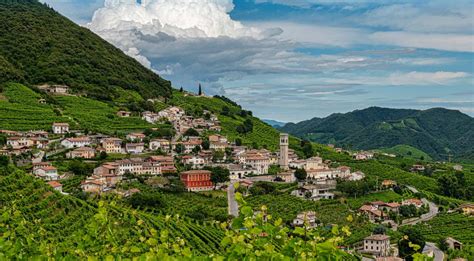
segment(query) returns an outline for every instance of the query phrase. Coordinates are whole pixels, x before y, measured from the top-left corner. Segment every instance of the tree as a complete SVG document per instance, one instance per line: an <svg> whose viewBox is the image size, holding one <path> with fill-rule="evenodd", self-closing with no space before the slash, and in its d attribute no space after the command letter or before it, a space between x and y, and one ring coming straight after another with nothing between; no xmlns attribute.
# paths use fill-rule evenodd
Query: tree
<svg viewBox="0 0 474 261"><path fill-rule="evenodd" d="M227 116L231 116L230 108L227 106L223 106L221 113L223 115Z"/></svg>
<svg viewBox="0 0 474 261"><path fill-rule="evenodd" d="M412 217L416 216L417 212L417 208L413 205L409 204L411 205L406 205L400 206L399 211L400 215L404 217Z"/></svg>
<svg viewBox="0 0 474 261"><path fill-rule="evenodd" d="M220 150L214 150L212 154L213 160L215 162L219 162L223 160L225 155L224 151Z"/></svg>
<svg viewBox="0 0 474 261"><path fill-rule="evenodd" d="M382 225L378 225L378 226L374 228L373 233L376 234L385 234L386 232L386 227Z"/></svg>
<svg viewBox="0 0 474 261"><path fill-rule="evenodd" d="M404 259L408 261L413 261L413 259L412 255L413 255L418 252L418 253L421 252L425 245L425 239L421 232L417 230L410 227L409 228L403 231L404 235L400 241L398 242L399 252L399 256ZM415 244L416 246L412 245Z"/></svg>
<svg viewBox="0 0 474 261"><path fill-rule="evenodd" d="M209 150L210 146L210 143L208 138L205 138L202 142L202 144L201 145L204 150Z"/></svg>
<svg viewBox="0 0 474 261"><path fill-rule="evenodd" d="M236 146L242 146L242 139L238 138L236 138L235 141Z"/></svg>
<svg viewBox="0 0 474 261"><path fill-rule="evenodd" d="M199 82L198 91L198 95L201 96L202 94L202 87L200 83Z"/></svg>
<svg viewBox="0 0 474 261"><path fill-rule="evenodd" d="M183 92L184 91L182 85L179 90L179 92Z"/></svg>
<svg viewBox="0 0 474 261"><path fill-rule="evenodd" d="M220 167L209 167L204 169L211 171L211 181L215 184L213 185L217 185L217 183L221 183L226 182L230 180L230 172L228 169L218 166Z"/></svg>
<svg viewBox="0 0 474 261"><path fill-rule="evenodd" d="M199 136L199 132L193 128L191 128L187 129L184 133L183 136L192 136L194 137Z"/></svg>
<svg viewBox="0 0 474 261"><path fill-rule="evenodd" d="M76 175L82 176L86 176L92 173L93 169L93 167L82 161L77 159L70 161L68 165L68 170L75 174Z"/></svg>
<svg viewBox="0 0 474 261"><path fill-rule="evenodd" d="M101 151L99 155L99 159L101 160L105 160L107 157L108 156L106 152L105 151Z"/></svg>
<svg viewBox="0 0 474 261"><path fill-rule="evenodd" d="M298 168L300 169L296 169L295 174L294 174L296 178L300 181L305 180L307 177L307 173L305 169L301 168L302 169Z"/></svg>
<svg viewBox="0 0 474 261"><path fill-rule="evenodd" d="M2 134L0 134L0 147L6 145L7 141L7 139L6 135Z"/></svg>
<svg viewBox="0 0 474 261"><path fill-rule="evenodd" d="M305 143L305 144L302 149L304 154L305 154L306 159L307 158L311 158L314 154L313 148L310 142L309 142Z"/></svg>
<svg viewBox="0 0 474 261"><path fill-rule="evenodd" d="M0 167L6 167L9 163L9 158L6 156L2 155L1 157L0 155Z"/></svg>
<svg viewBox="0 0 474 261"><path fill-rule="evenodd" d="M183 153L185 151L185 147L182 143L178 143L180 144L177 144L175 148L175 152L179 154Z"/></svg>

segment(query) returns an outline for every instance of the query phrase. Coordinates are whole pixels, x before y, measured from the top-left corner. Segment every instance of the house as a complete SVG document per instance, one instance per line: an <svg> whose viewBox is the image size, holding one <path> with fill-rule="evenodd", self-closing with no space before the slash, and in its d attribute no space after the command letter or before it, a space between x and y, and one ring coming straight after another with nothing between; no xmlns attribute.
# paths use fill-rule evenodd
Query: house
<svg viewBox="0 0 474 261"><path fill-rule="evenodd" d="M134 154L138 154L143 153L143 150L145 150L145 144L140 142L141 143L129 143L125 144L125 151L128 153Z"/></svg>
<svg viewBox="0 0 474 261"><path fill-rule="evenodd" d="M53 133L56 134L65 134L69 132L69 124L67 123L53 123L52 128Z"/></svg>
<svg viewBox="0 0 474 261"><path fill-rule="evenodd" d="M126 139L131 141L138 142L143 142L143 140L146 136L145 134L141 133L130 133L126 135Z"/></svg>
<svg viewBox="0 0 474 261"><path fill-rule="evenodd" d="M50 93L57 94L61 94L63 95L68 93L69 91L69 86L63 85L54 85L45 84L37 86L40 89Z"/></svg>
<svg viewBox="0 0 474 261"><path fill-rule="evenodd" d="M456 171L463 171L463 167L464 166L457 164L453 166L453 169Z"/></svg>
<svg viewBox="0 0 474 261"><path fill-rule="evenodd" d="M316 201L322 199L334 199L335 195L331 191L335 190L336 186L336 182L326 182L328 183L314 184L308 184L304 185L293 191L292 192L291 194L295 196L305 198Z"/></svg>
<svg viewBox="0 0 474 261"><path fill-rule="evenodd" d="M414 164L411 169L412 172L420 172L425 170L425 167L422 165L418 164Z"/></svg>
<svg viewBox="0 0 474 261"><path fill-rule="evenodd" d="M160 118L161 117L157 114L152 112L146 111L142 113L142 119L150 123L154 123L158 121Z"/></svg>
<svg viewBox="0 0 474 261"><path fill-rule="evenodd" d="M315 156L317 157L312 157L306 160L305 169L307 171L313 170L326 169L328 168L323 162L322 158Z"/></svg>
<svg viewBox="0 0 474 261"><path fill-rule="evenodd" d="M91 144L91 141L89 137L83 136L84 137L79 137L67 138L62 140L61 143L62 146L68 149L75 148L83 147L88 146Z"/></svg>
<svg viewBox="0 0 474 261"><path fill-rule="evenodd" d="M165 139L154 139L150 141L149 145L149 149L154 151L159 149L164 152L170 152L170 141Z"/></svg>
<svg viewBox="0 0 474 261"><path fill-rule="evenodd" d="M339 166L337 169L339 178L341 178L345 179L349 177L350 177L351 173L351 168L347 166Z"/></svg>
<svg viewBox="0 0 474 261"><path fill-rule="evenodd" d="M33 173L37 176L46 180L58 180L59 178L59 176L57 170L58 169L53 166L45 166L33 170Z"/></svg>
<svg viewBox="0 0 474 261"><path fill-rule="evenodd" d="M7 143L6 141L7 146L11 146L11 148L15 149L24 148L28 148L33 146L34 144L33 140L27 137L17 136L12 136L14 137L9 136L8 138L7 136Z"/></svg>
<svg viewBox="0 0 474 261"><path fill-rule="evenodd" d="M447 245L449 249L459 250L463 250L462 249L463 244L459 241L451 237L447 237L445 240L445 242Z"/></svg>
<svg viewBox="0 0 474 261"><path fill-rule="evenodd" d="M175 173L178 171L177 170L174 164L174 160L173 157L169 156L151 156L145 161L159 163L161 167L161 173L165 174L166 173Z"/></svg>
<svg viewBox="0 0 474 261"><path fill-rule="evenodd" d="M277 174L276 177L279 178L284 182L289 183L296 182L296 177L294 175L294 171L290 171L292 170L280 173Z"/></svg>
<svg viewBox="0 0 474 261"><path fill-rule="evenodd" d="M302 227L306 226L308 228L313 228L317 227L318 223L317 225L316 213L313 211L304 211L306 212L299 213L295 219L293 221L293 226L298 227Z"/></svg>
<svg viewBox="0 0 474 261"><path fill-rule="evenodd" d="M367 215L367 216L371 222L386 220L388 217L389 216L385 215L383 211L379 210L376 206L370 205L363 205L363 206L359 208L359 212L363 213L363 214Z"/></svg>
<svg viewBox="0 0 474 261"><path fill-rule="evenodd" d="M465 215L474 215L474 204L472 203L466 203L461 205L460 204L460 208Z"/></svg>
<svg viewBox="0 0 474 261"><path fill-rule="evenodd" d="M76 149L67 153L66 156L68 158L76 158L91 159L95 157L95 149L88 147L80 147Z"/></svg>
<svg viewBox="0 0 474 261"><path fill-rule="evenodd" d="M256 170L256 174L261 175L266 174L268 173L269 165L269 158L261 155L262 154L255 154L245 158L245 164Z"/></svg>
<svg viewBox="0 0 474 261"><path fill-rule="evenodd" d="M202 141L200 140L199 140L194 139L190 140L183 142L182 143L184 147L184 153L190 153L197 147L201 148L201 145Z"/></svg>
<svg viewBox="0 0 474 261"><path fill-rule="evenodd" d="M373 158L374 156L374 154L370 152L358 152L360 153L356 153L354 156L356 160L368 160Z"/></svg>
<svg viewBox="0 0 474 261"><path fill-rule="evenodd" d="M249 168L245 168L243 165L239 164L227 164L225 167L229 170L230 174L229 178L231 179L229 180L239 180L244 178L248 175L252 174L256 172L256 170Z"/></svg>
<svg viewBox="0 0 474 261"><path fill-rule="evenodd" d="M118 111L117 114L117 116L122 117L129 117L131 116L131 112L125 111Z"/></svg>
<svg viewBox="0 0 474 261"><path fill-rule="evenodd" d="M289 162L288 166L290 167L288 168L295 169L301 169L306 168L306 160L297 160L295 161Z"/></svg>
<svg viewBox="0 0 474 261"><path fill-rule="evenodd" d="M122 153L122 140L118 138L106 138L102 140L102 146L105 150L106 153Z"/></svg>
<svg viewBox="0 0 474 261"><path fill-rule="evenodd" d="M212 150L217 150L224 151L228 146L228 144L223 142L210 142L210 144L209 148Z"/></svg>
<svg viewBox="0 0 474 261"><path fill-rule="evenodd" d="M397 183L396 182L392 180L386 180L388 179L384 180L383 180L381 184L384 187L392 187L397 185Z"/></svg>
<svg viewBox="0 0 474 261"><path fill-rule="evenodd" d="M419 208L423 206L423 204L422 200L414 198L410 199L409 199L402 201L402 205L405 206L409 205L413 205L417 208Z"/></svg>
<svg viewBox="0 0 474 261"><path fill-rule="evenodd" d="M81 189L85 192L99 194L106 188L106 186L105 181L104 183L102 179L93 176L88 178L84 181L81 182Z"/></svg>
<svg viewBox="0 0 474 261"><path fill-rule="evenodd" d="M396 202L392 202L390 203L386 203L383 205L381 207L383 211L387 211L398 212L400 207L400 204Z"/></svg>
<svg viewBox="0 0 474 261"><path fill-rule="evenodd" d="M55 190L61 192L62 194L62 191L63 185L60 183L56 181L49 181L48 184L49 185Z"/></svg>
<svg viewBox="0 0 474 261"><path fill-rule="evenodd" d="M33 163L33 171L37 169L45 167L52 166L51 162L39 162L37 163Z"/></svg>
<svg viewBox="0 0 474 261"><path fill-rule="evenodd" d="M180 174L180 178L183 183L188 191L201 191L212 190L213 188L213 184L211 180L211 171L203 170L192 170L190 171L183 172Z"/></svg>
<svg viewBox="0 0 474 261"><path fill-rule="evenodd" d="M365 178L365 174L364 173L360 171L356 171L356 172L351 173L349 177L347 177L347 180L352 181L356 181L361 180Z"/></svg>
<svg viewBox="0 0 474 261"><path fill-rule="evenodd" d="M197 169L203 168L205 165L205 159L199 156L193 155L186 155L181 157L182 161L183 164L192 166L192 168Z"/></svg>
<svg viewBox="0 0 474 261"><path fill-rule="evenodd" d="M228 141L226 137L222 135L216 134L212 134L214 135L209 135L209 137L208 138L210 143L214 142L227 143L228 143Z"/></svg>
<svg viewBox="0 0 474 261"><path fill-rule="evenodd" d="M376 257L386 257L390 256L390 237L386 235L376 234L364 238L363 245L363 250L360 252L371 254Z"/></svg>

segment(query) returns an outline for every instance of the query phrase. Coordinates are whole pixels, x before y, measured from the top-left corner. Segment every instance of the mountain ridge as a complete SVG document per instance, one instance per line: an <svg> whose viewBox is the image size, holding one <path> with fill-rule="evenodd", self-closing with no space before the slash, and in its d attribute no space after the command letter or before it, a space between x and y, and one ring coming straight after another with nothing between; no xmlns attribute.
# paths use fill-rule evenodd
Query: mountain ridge
<svg viewBox="0 0 474 261"><path fill-rule="evenodd" d="M356 149L374 149L391 147L402 144L410 145L427 153L435 159L446 158L447 154L461 155L472 152L472 145L474 141L474 135L472 130L474 126L474 119L468 115L464 114L459 111L442 108L433 108L425 110L401 109L396 109L377 107L370 107L365 109L344 113L336 113L324 118L315 118L297 123L289 123L279 129L299 137L322 143L331 143Z"/></svg>

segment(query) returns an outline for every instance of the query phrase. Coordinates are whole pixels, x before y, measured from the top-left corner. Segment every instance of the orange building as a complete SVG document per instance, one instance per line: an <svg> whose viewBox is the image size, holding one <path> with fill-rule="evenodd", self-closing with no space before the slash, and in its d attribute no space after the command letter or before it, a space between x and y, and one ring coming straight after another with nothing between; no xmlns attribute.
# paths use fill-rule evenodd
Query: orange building
<svg viewBox="0 0 474 261"><path fill-rule="evenodd" d="M185 186L188 191L201 191L212 190L213 188L213 184L211 180L211 171L203 170L192 170L190 171L182 172L180 175L181 180Z"/></svg>

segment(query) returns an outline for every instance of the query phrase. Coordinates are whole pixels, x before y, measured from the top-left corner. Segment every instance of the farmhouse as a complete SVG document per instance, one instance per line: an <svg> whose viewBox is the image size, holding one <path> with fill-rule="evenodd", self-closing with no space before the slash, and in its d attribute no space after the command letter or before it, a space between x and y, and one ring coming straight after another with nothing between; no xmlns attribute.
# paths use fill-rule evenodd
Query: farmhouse
<svg viewBox="0 0 474 261"><path fill-rule="evenodd" d="M131 112L125 111L118 111L117 114L117 116L122 117L129 117L131 116Z"/></svg>
<svg viewBox="0 0 474 261"><path fill-rule="evenodd" d="M49 185L55 190L61 192L62 194L62 191L63 185L60 183L56 181L49 181L48 184Z"/></svg>
<svg viewBox="0 0 474 261"><path fill-rule="evenodd" d="M122 140L117 138L107 138L102 140L102 146L105 150L106 153L122 153Z"/></svg>
<svg viewBox="0 0 474 261"><path fill-rule="evenodd" d="M146 136L145 134L141 133L129 133L128 135L127 133L126 139L131 141L138 142L143 142L143 140Z"/></svg>
<svg viewBox="0 0 474 261"><path fill-rule="evenodd" d="M63 139L61 142L61 145L68 149L72 148L76 148L88 146L91 144L91 141L89 137L84 136L82 137L76 137Z"/></svg>
<svg viewBox="0 0 474 261"><path fill-rule="evenodd" d="M69 89L69 87L65 85L54 85L45 84L37 86L40 89L50 93L57 94L61 94L63 95L68 93Z"/></svg>
<svg viewBox="0 0 474 261"><path fill-rule="evenodd" d="M149 146L150 150L157 150L159 149L164 152L169 152L170 150L170 141L165 139L154 139L150 141Z"/></svg>
<svg viewBox="0 0 474 261"><path fill-rule="evenodd" d="M317 223L316 214L314 211L304 211L306 212L299 213L297 216L293 221L293 226L298 227L303 227L305 226L309 228L313 228L317 227Z"/></svg>
<svg viewBox="0 0 474 261"><path fill-rule="evenodd" d="M53 133L56 134L64 134L69 132L69 124L67 123L53 123L52 128Z"/></svg>
<svg viewBox="0 0 474 261"><path fill-rule="evenodd" d="M413 205L418 208L419 208L423 206L423 202L419 199L414 198L410 199L409 199L402 201L402 205L406 206L409 205Z"/></svg>
<svg viewBox="0 0 474 261"><path fill-rule="evenodd" d="M188 191L201 191L212 190L213 188L213 184L211 180L211 172L206 170L192 170L190 171L183 172L180 174L180 178L183 183Z"/></svg>
<svg viewBox="0 0 474 261"><path fill-rule="evenodd" d="M127 153L136 154L138 154L143 153L144 149L144 143L127 143L125 147Z"/></svg>
<svg viewBox="0 0 474 261"><path fill-rule="evenodd" d="M57 170L58 169L53 166L46 166L35 169L34 169L33 173L37 176L45 180L58 180L59 178Z"/></svg>
<svg viewBox="0 0 474 261"><path fill-rule="evenodd" d="M68 158L78 158L91 159L95 157L95 151L93 148L87 147L79 147L81 148L74 149L74 150L67 153L66 156Z"/></svg>
<svg viewBox="0 0 474 261"><path fill-rule="evenodd" d="M390 237L386 235L375 234L364 238L363 245L363 250L360 252L372 254L376 257L385 257L390 256Z"/></svg>
<svg viewBox="0 0 474 261"><path fill-rule="evenodd" d="M472 203L466 203L461 205L460 204L460 208L465 215L474 215L474 204Z"/></svg>
<svg viewBox="0 0 474 261"><path fill-rule="evenodd" d="M198 169L202 168L204 167L206 162L205 159L199 156L193 155L184 155L186 156L182 156L182 163L186 164L184 165L189 165L193 167L191 168Z"/></svg>

